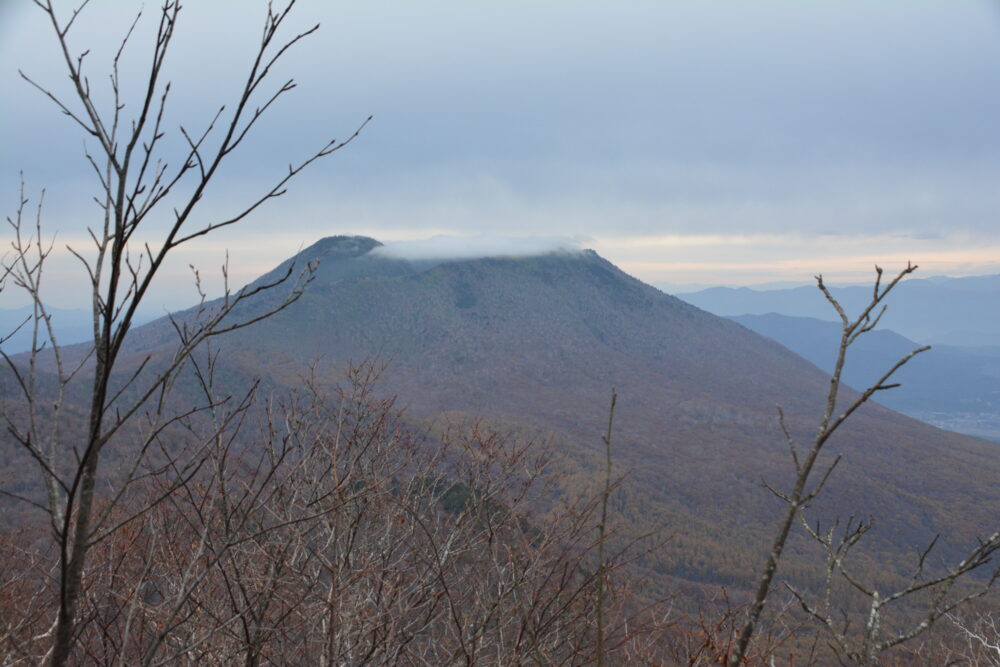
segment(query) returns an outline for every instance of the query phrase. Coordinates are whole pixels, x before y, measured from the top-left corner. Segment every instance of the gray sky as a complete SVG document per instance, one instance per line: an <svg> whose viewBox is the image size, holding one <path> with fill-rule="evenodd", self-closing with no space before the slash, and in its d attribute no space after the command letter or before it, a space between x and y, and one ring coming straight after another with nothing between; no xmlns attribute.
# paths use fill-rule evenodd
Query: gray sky
<svg viewBox="0 0 1000 667"><path fill-rule="evenodd" d="M742 284L806 280L818 271L839 281L867 279L875 261L893 267L912 259L925 276L1000 273L1000 7L985 0L877 0L622 2L605 1L345 2L301 1L293 16L293 29L321 22L320 32L290 54L273 83L292 75L299 83L230 164L204 205L201 220L225 214L238 201L263 188L293 161L332 137L345 137L370 113L376 117L355 143L306 174L281 198L238 227L205 239L174 258L156 299L173 307L193 299L188 263L214 274L228 248L234 283L248 280L324 235L356 232L392 242L439 236L535 237L590 247L647 282L677 284ZM87 226L98 222L93 178L83 158L84 138L68 119L16 75L18 67L59 93L68 92L49 29L29 0L0 0L0 200L7 215L15 208L18 171L23 168L30 196L47 187L45 225L59 243L83 247ZM168 129L202 126L239 85L262 23L264 2L191 0L183 9L168 67L173 86ZM109 58L140 4L93 0L70 35L73 49L87 50L92 85L104 95ZM80 272L63 254L55 257L49 281L55 305L80 304ZM150 2L127 56L126 81L135 90L158 3ZM0 306L20 303L9 289Z"/></svg>

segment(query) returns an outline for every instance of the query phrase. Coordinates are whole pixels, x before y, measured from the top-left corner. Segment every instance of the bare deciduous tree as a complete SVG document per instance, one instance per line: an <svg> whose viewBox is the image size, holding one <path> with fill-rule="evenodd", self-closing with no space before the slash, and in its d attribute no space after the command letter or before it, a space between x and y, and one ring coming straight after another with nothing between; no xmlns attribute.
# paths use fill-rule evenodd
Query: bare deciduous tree
<svg viewBox="0 0 1000 667"><path fill-rule="evenodd" d="M848 522L846 532L838 538L835 528L824 534L808 525L803 513L823 489L840 460L837 455L813 481L813 473L824 447L840 426L876 393L898 387L890 378L915 356L929 349L927 345L914 350L899 360L874 383L852 399L841 412L837 412L842 383L841 378L849 349L860 337L876 327L885 311L884 300L901 281L918 268L909 264L883 287L882 270L878 266L871 299L858 316L852 319L826 287L821 276L817 276L818 287L839 316L842 326L839 348L826 399L826 404L815 438L807 449L801 448L792 435L779 408L779 419L795 469L793 488L788 493L765 484L766 488L785 503L785 508L752 601L734 648L728 657L728 664L734 667L744 664L750 644L765 606L784 549L796 519L800 518L808 533L826 549L827 565L823 600L817 604L809 603L802 594L792 591L804 610L831 632L837 646L850 659L861 664L877 664L880 654L892 647L914 638L959 604L984 593L996 579L996 574L976 593L949 600L948 594L959 579L988 563L992 554L1000 548L1000 533L995 533L972 549L965 559L947 572L924 579L924 561L933 543L919 558L918 566L908 585L884 596L873 586L863 584L844 567L844 557L868 529L869 524ZM834 577L838 575L845 578L854 588L869 598L868 616L864 622L852 624L866 629L857 647L847 635L847 628L853 626L848 619L839 627L833 619L830 598ZM929 608L921 620L909 630L884 636L881 621L885 605L928 589L935 591Z"/></svg>
<svg viewBox="0 0 1000 667"><path fill-rule="evenodd" d="M951 614L956 608L987 593L1000 573L998 569L970 592L953 593L963 576L989 565L992 556L1000 549L1000 531L983 540L959 563L939 574L926 575L925 564L937 538L919 555L913 571L905 585L891 592L880 592L876 584L866 582L848 568L845 562L851 550L871 528L871 521L858 522L852 516L840 530L839 521L822 533L819 525L811 526L801 511L800 520L808 534L823 547L827 559L824 581L819 598L815 602L793 587L786 585L805 612L820 623L834 641L834 648L838 655L858 665L877 665L883 653L905 642L909 642L928 630L942 617ZM836 579L842 579L868 602L864 623L853 624L863 629L857 637L849 614L843 609L837 609L833 602ZM919 618L902 630L889 630L886 612L906 600L916 607L922 606L916 599L921 593L928 593L930 598Z"/></svg>
<svg viewBox="0 0 1000 667"><path fill-rule="evenodd" d="M137 109L128 110L118 68L139 23L139 15L122 41L110 65L110 107L104 111L85 71L87 51L75 52L70 45L72 29L86 1L64 18L50 0L33 0L48 19L72 86L67 95L55 92L22 73L22 77L51 100L89 139L85 157L97 180L101 222L88 228L93 249L69 248L84 266L91 293L94 338L88 354L67 354L59 345L41 291L43 267L52 247L43 243L40 202L33 230L25 219L27 200L22 193L15 218L7 218L14 233L13 259L4 264L3 275L28 293L34 314L22 326L33 327L33 344L27 363L4 355L27 409L5 410L6 428L37 464L47 494L44 502L25 497L48 515L58 549L59 607L50 631L52 647L45 658L53 665L65 664L76 640L88 553L120 526L148 509L134 507L126 517L115 515L116 503L131 492L135 481L151 474L172 478L154 505L181 488L199 467L204 448L182 462L159 439L169 429L218 404L191 406L178 412L171 410L170 392L180 371L196 349L210 338L254 322L296 301L309 277L308 266L300 276L289 272L272 283L232 292L226 286L224 299L209 306L204 299L196 315L174 322L178 342L170 359L145 358L124 371L120 363L136 314L168 257L177 248L218 229L238 223L264 203L283 194L287 184L305 168L349 143L361 128L344 141L333 140L288 169L260 195L222 219L200 223L192 215L210 185L269 108L296 85L291 79L268 90L270 70L292 47L318 29L318 25L283 41L279 35L295 0L278 10L268 8L260 41L235 104L218 109L198 132L181 126L178 131L186 145L178 167L169 165L163 143L168 131L165 111L171 87L161 74L174 37L181 6L173 0L162 3ZM268 312L243 320L233 317L238 305L260 292L287 283L287 296ZM66 393L74 381L89 383L89 412L79 425L66 415ZM102 462L110 448L133 460L130 469L117 480L106 476ZM169 219L164 231L155 239L156 217Z"/></svg>
<svg viewBox="0 0 1000 667"><path fill-rule="evenodd" d="M981 610L977 613L959 615L951 611L947 616L952 625L958 632L964 645L963 649L960 654L964 664L974 667L1000 667L1000 622L995 611Z"/></svg>

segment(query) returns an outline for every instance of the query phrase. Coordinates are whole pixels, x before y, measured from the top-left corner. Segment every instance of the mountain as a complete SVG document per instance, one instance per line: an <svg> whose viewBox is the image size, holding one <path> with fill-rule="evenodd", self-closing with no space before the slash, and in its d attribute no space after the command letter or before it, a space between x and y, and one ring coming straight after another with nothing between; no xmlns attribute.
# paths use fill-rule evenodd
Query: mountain
<svg viewBox="0 0 1000 667"><path fill-rule="evenodd" d="M780 503L760 487L761 477L778 486L787 484L793 468L774 408L782 405L791 432L805 442L814 434L829 379L818 368L775 342L642 283L591 251L467 260L414 262L382 253L379 242L362 237L330 237L306 249L256 283L310 261L319 261L314 279L296 303L267 320L219 339L219 372L234 380L262 375L269 390L295 386L306 373L332 378L350 360L380 359L388 363L378 390L398 396L411 418L425 424L475 417L504 431L545 441L556 456L560 493L595 492L611 386L619 392L613 455L617 468L630 474L613 504L620 531L628 536L654 527L672 538L642 561L661 583L678 579L748 588L757 573ZM883 519L872 532L866 557L901 572L912 564L911 554L941 532L940 554L952 558L995 522L1000 495L1000 461L997 444L942 431L877 405L861 410L829 444L830 456L842 452L844 459L812 511L814 517L874 514ZM169 353L172 327L162 320L135 329L129 346L130 364ZM803 542L790 547L782 572L800 582L814 575L816 558ZM237 316L253 318L284 298L275 290L243 304Z"/></svg>
<svg viewBox="0 0 1000 667"><path fill-rule="evenodd" d="M937 277L906 280L894 291L892 304L880 324L882 328L890 329L923 344L943 344L955 346L1000 346L1000 310L996 306L1000 297L1000 274L976 277L956 278ZM785 289L762 290L718 287L677 295L687 302L718 315L725 316L777 314L837 321L836 314L814 285ZM849 312L857 312L867 303L871 293L871 286L831 287L831 292Z"/></svg>
<svg viewBox="0 0 1000 667"><path fill-rule="evenodd" d="M943 428L1000 441L1000 347L972 348L937 345L915 358L899 371L895 378L903 384L900 388L876 397L880 403L900 412ZM826 372L832 372L841 330L840 324L809 318L798 318L770 313L765 315L743 315L729 318L755 332L773 339ZM851 348L844 371L845 382L861 391L874 382L898 360L920 345L892 331L881 329L864 334Z"/></svg>

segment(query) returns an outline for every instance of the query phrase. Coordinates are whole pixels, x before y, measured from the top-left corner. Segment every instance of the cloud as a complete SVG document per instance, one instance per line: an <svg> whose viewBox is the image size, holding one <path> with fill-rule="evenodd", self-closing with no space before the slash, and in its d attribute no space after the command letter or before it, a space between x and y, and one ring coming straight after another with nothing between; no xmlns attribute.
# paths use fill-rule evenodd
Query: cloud
<svg viewBox="0 0 1000 667"><path fill-rule="evenodd" d="M492 236L452 236L438 235L427 239L404 241L391 241L374 250L373 253L400 259L416 260L469 259L488 257L521 257L534 256L556 252L566 252L571 253L580 251L580 241L564 237L514 237Z"/></svg>
<svg viewBox="0 0 1000 667"><path fill-rule="evenodd" d="M533 254L577 246L576 238L645 280L743 283L810 276L817 271L869 272L872 260L913 259L938 272L996 271L1000 260L1000 175L999 90L1000 24L992 7L982 3L885 3L794 2L644 3L531 3L396 2L310 3L293 14L290 34L322 21L321 34L292 48L274 82L294 75L297 90L269 110L200 203L193 226L229 219L241 202L253 201L329 136L343 137L372 112L376 119L348 149L306 171L281 199L261 207L238 225L176 250L156 282L164 301L190 299L190 263L214 275L230 249L230 282L248 282L322 236L360 233L388 243L387 252L454 257ZM58 93L71 95L62 56L38 9L0 0L0 84L11 91L0 104L0 199L9 213L18 200L18 171L24 169L29 197L46 187L45 226L79 251L90 247L85 228L103 223L91 199L101 189L83 155L79 129L17 75L19 66ZM220 0L186 7L166 74L174 82L163 128L179 146L178 124L201 129L241 83L265 7L243 12L244 0ZM73 48L93 48L87 64L103 110L109 102L106 69L133 15L112 2L92 3L73 26ZM79 264L66 254L53 256L48 281L54 298L72 308L90 302ZM155 26L155 9L145 13L122 75L128 92L141 95L141 49ZM155 244L171 220L169 204L142 231ZM452 239L396 244L435 235ZM7 288L0 305L17 296Z"/></svg>

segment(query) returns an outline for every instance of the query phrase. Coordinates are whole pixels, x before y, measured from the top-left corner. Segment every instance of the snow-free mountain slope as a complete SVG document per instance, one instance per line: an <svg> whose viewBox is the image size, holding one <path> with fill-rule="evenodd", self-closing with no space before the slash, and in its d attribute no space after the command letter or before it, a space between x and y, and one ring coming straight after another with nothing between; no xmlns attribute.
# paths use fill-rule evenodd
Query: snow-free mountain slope
<svg viewBox="0 0 1000 667"><path fill-rule="evenodd" d="M619 470L632 472L614 507L622 533L634 534L654 526L673 538L646 560L655 575L748 587L753 579L780 504L759 486L762 477L778 487L788 481L792 466L774 406L782 405L792 432L805 442L814 434L829 378L808 361L734 322L710 314L632 278L592 251L415 263L378 255L376 241L358 237L331 237L303 250L295 262L319 261L315 276L298 302L269 319L214 342L221 350L218 372L234 384L261 375L269 392L295 387L311 364L317 376L334 378L345 363L377 358L388 363L379 391L397 395L414 420L438 420L442 414L475 418L550 440L565 492L596 490L599 482L598 456L611 386L618 388L614 457ZM1000 462L996 444L941 431L875 404L859 412L829 445L829 457L841 452L845 457L811 514L818 517L874 514L879 520L868 544L871 567L889 572L909 568L912 554L941 532L940 554L952 557L995 523L1000 499ZM132 362L170 353L171 329L161 320L135 330L130 350ZM802 582L812 576L815 560L802 545L791 548L782 572ZM277 291L244 306L240 316L253 316L281 300Z"/></svg>

